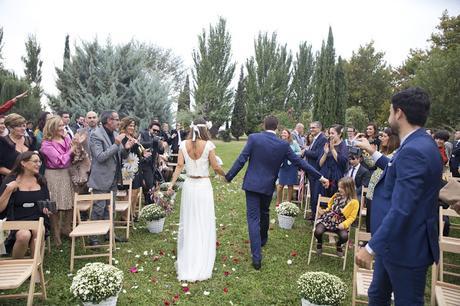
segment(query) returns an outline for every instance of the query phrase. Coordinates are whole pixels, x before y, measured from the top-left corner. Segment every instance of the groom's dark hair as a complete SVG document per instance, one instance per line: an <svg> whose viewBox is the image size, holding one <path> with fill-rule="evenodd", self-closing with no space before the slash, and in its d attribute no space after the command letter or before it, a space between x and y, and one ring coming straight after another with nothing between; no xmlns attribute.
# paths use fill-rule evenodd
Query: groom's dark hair
<svg viewBox="0 0 460 306"><path fill-rule="evenodd" d="M267 115L264 120L264 124L265 130L276 130L278 126L278 121L277 117L276 117L272 115Z"/></svg>

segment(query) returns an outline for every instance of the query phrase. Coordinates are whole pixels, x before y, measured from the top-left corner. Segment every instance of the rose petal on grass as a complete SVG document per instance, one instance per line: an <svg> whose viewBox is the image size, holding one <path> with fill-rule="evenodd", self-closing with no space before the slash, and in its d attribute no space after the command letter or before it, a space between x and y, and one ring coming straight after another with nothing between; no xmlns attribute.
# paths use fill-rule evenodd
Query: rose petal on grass
<svg viewBox="0 0 460 306"><path fill-rule="evenodd" d="M189 292L190 290L188 286L186 286L182 288L182 291L185 293Z"/></svg>
<svg viewBox="0 0 460 306"><path fill-rule="evenodd" d="M228 288L226 287L224 288L223 289L224 293L228 293Z"/></svg>
<svg viewBox="0 0 460 306"><path fill-rule="evenodd" d="M170 304L170 302L166 300L164 300L164 304L165 306L169 306Z"/></svg>
<svg viewBox="0 0 460 306"><path fill-rule="evenodd" d="M228 271L224 271L224 276L229 276L230 274L230 272Z"/></svg>
<svg viewBox="0 0 460 306"><path fill-rule="evenodd" d="M138 272L138 268L136 267L131 267L129 271L131 272L129 273L137 273Z"/></svg>
<svg viewBox="0 0 460 306"><path fill-rule="evenodd" d="M297 256L297 252L294 250L291 251L291 256L293 257Z"/></svg>

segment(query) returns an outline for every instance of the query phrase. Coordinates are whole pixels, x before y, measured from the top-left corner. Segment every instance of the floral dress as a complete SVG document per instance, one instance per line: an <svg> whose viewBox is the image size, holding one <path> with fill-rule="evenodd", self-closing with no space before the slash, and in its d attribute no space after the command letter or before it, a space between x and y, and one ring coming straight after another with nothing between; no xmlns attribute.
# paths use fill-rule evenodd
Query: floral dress
<svg viewBox="0 0 460 306"><path fill-rule="evenodd" d="M338 229L338 225L346 220L345 216L342 213L342 209L347 205L347 199L338 195L335 197L330 211L326 211L322 216L317 219L317 224L322 223L328 231L335 231Z"/></svg>

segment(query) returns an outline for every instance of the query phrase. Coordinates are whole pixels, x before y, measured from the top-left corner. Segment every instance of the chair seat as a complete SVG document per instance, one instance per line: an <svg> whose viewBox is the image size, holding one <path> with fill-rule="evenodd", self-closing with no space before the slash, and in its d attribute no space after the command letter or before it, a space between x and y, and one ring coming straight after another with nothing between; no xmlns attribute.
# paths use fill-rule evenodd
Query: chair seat
<svg viewBox="0 0 460 306"><path fill-rule="evenodd" d="M117 201L115 205L115 211L118 212L123 212L127 210L129 206L129 202L127 201Z"/></svg>
<svg viewBox="0 0 460 306"><path fill-rule="evenodd" d="M371 270L359 270L357 273L356 277L357 283L357 294L361 296L367 296L368 289L372 280L373 275L373 271Z"/></svg>
<svg viewBox="0 0 460 306"><path fill-rule="evenodd" d="M448 284L440 284L438 283L435 288L436 295L436 299L439 305L454 306L459 305L460 297L460 287L456 286L448 286Z"/></svg>
<svg viewBox="0 0 460 306"><path fill-rule="evenodd" d="M11 263L11 261L0 261L0 289L4 290L9 289L14 289L19 287L31 276L33 267L33 259L23 259L19 260L15 260L15 263Z"/></svg>
<svg viewBox="0 0 460 306"><path fill-rule="evenodd" d="M105 221L91 221L91 223L81 223L68 235L71 237L87 236L92 235L101 235L106 234L109 232L110 228L110 221L109 221L103 220Z"/></svg>

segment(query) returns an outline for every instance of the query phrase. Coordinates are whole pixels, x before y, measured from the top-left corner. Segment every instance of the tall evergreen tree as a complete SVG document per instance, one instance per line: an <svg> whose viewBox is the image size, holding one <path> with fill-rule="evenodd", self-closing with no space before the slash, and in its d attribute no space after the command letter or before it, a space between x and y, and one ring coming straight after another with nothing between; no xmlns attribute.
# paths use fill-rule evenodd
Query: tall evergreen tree
<svg viewBox="0 0 460 306"><path fill-rule="evenodd" d="M270 38L268 33L260 33L254 43L255 55L246 61L246 66L248 74L247 79L247 117L246 134L256 132L260 129L263 118L268 114L284 110L289 96L289 85L291 74L292 55L287 49L286 45L279 45L277 41L277 34L273 32Z"/></svg>
<svg viewBox="0 0 460 306"><path fill-rule="evenodd" d="M335 109L335 113L336 123L343 124L345 123L346 112L347 106L347 102L348 96L346 79L342 61L341 56L339 56L335 71L335 84L336 88L335 89L336 97L335 102L336 104Z"/></svg>
<svg viewBox="0 0 460 306"><path fill-rule="evenodd" d="M26 56L22 56L21 58L25 65L24 73L27 81L30 85L33 81L37 85L36 89L39 94L41 94L40 84L42 79L42 73L41 69L44 62L40 59L41 48L37 40L35 35L29 35L27 40L25 44L26 50Z"/></svg>
<svg viewBox="0 0 460 306"><path fill-rule="evenodd" d="M70 49L69 40L69 36L67 33L65 40L65 44L63 60L63 69L67 68L66 67L66 66L70 60Z"/></svg>
<svg viewBox="0 0 460 306"><path fill-rule="evenodd" d="M244 75L243 66L241 66L240 76L235 96L235 100L232 117L231 124L231 133L238 141L240 136L244 134L246 127L246 96L245 79Z"/></svg>
<svg viewBox="0 0 460 306"><path fill-rule="evenodd" d="M313 89L312 81L314 70L314 59L311 47L307 42L302 42L299 46L299 50L296 54L296 59L293 66L293 74L291 88L291 96L289 99L289 107L293 108L297 120L303 112L310 110L312 105Z"/></svg>
<svg viewBox="0 0 460 306"><path fill-rule="evenodd" d="M194 88L193 93L196 105L203 107L203 114L206 119L212 121L213 125L210 131L213 137L217 136L218 129L222 125L230 118L231 112L231 104L233 91L230 87L235 69L235 64L232 60L231 47L231 37L226 28L226 20L220 17L216 26L210 25L208 33L203 29L202 33L198 38L198 49L193 51L194 70L193 71Z"/></svg>
<svg viewBox="0 0 460 306"><path fill-rule="evenodd" d="M189 77L187 74L185 84L178 98L178 112L183 112L190 111L190 88Z"/></svg>

